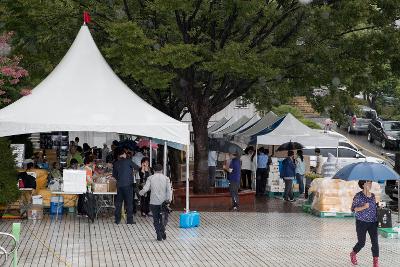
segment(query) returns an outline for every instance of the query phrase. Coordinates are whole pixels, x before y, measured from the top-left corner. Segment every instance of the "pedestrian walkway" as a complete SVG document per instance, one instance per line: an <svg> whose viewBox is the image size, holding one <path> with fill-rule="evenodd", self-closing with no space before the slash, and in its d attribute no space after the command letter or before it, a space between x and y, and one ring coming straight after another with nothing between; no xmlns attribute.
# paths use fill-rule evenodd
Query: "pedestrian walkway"
<svg viewBox="0 0 400 267"><path fill-rule="evenodd" d="M167 240L162 242L156 241L151 218L138 218L137 225L113 224L113 218L102 218L91 224L84 218L80 218L73 215L65 215L61 221L53 221L47 216L41 221L22 220L21 245L19 251L20 258L19 266L181 266L311 266L350 266L348 255L356 240L354 222L353 218L337 219L323 219L302 213L293 213L217 212L201 212L201 227L192 229L178 229L179 213L173 211L167 231ZM400 258L400 240L380 238L381 266L399 266ZM369 239L366 246L359 256L359 266L373 266ZM12 221L0 221L0 231L11 232Z"/></svg>

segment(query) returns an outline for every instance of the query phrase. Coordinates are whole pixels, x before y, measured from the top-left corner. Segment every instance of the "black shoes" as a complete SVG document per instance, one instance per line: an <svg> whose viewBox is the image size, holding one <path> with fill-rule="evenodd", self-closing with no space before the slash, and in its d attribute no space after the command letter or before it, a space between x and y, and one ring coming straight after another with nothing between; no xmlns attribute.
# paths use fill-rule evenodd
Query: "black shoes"
<svg viewBox="0 0 400 267"><path fill-rule="evenodd" d="M165 240L166 240L166 235L165 231L162 235L162 239Z"/></svg>

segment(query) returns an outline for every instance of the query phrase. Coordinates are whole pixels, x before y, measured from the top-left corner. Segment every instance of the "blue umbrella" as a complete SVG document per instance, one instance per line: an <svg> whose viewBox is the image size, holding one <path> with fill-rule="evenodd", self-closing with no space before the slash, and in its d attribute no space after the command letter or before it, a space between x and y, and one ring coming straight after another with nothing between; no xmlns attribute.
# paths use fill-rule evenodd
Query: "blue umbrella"
<svg viewBox="0 0 400 267"><path fill-rule="evenodd" d="M366 162L357 162L359 163L354 163L347 165L341 169L334 175L333 179L341 179L346 181L357 180L367 180L377 182L385 180L400 180L400 175L386 165L380 163Z"/></svg>

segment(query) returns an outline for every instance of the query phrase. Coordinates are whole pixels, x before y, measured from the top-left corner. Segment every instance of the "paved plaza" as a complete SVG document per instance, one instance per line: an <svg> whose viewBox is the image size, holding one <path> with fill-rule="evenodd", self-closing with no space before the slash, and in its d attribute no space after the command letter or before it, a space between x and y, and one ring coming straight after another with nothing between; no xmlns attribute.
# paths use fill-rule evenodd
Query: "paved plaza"
<svg viewBox="0 0 400 267"><path fill-rule="evenodd" d="M19 266L219 266L349 266L348 254L356 240L353 219L318 218L311 215L301 213L201 212L201 227L192 229L182 229L178 228L179 212L173 212L167 232L167 240L162 242L156 241L151 218L138 218L137 225L114 225L112 218L101 218L91 225L87 219L65 214L61 221L52 221L48 215L41 221L22 221L22 238L19 253L20 257ZM380 238L381 266L400 266L400 240ZM366 247L359 255L359 266L373 266L369 240ZM0 221L0 231L11 231L11 221Z"/></svg>

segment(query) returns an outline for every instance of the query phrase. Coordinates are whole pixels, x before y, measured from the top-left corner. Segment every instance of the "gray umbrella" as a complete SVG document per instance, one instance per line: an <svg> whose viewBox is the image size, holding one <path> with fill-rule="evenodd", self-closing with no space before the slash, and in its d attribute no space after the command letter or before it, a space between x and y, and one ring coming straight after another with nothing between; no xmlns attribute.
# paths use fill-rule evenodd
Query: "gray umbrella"
<svg viewBox="0 0 400 267"><path fill-rule="evenodd" d="M242 155L243 153L243 149L239 146L222 138L213 138L209 139L209 150L212 151L216 151L220 152L227 153Z"/></svg>

